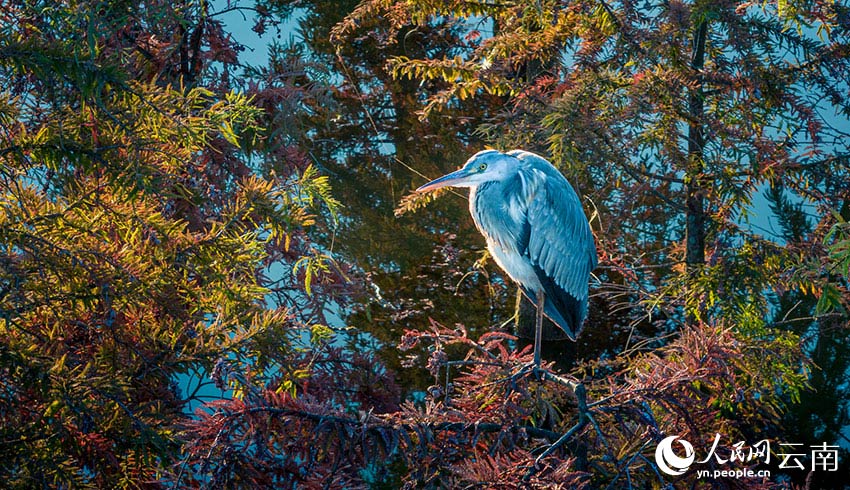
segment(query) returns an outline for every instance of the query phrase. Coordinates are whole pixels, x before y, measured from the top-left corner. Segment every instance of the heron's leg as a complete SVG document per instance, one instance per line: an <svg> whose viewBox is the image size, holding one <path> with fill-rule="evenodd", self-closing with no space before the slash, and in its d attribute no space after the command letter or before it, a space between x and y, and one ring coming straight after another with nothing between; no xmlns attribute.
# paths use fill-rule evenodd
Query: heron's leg
<svg viewBox="0 0 850 490"><path fill-rule="evenodd" d="M537 305L535 329L534 350L534 369L536 370L540 368L541 362L542 330L543 324L544 308L545 294L542 289L537 292Z"/></svg>

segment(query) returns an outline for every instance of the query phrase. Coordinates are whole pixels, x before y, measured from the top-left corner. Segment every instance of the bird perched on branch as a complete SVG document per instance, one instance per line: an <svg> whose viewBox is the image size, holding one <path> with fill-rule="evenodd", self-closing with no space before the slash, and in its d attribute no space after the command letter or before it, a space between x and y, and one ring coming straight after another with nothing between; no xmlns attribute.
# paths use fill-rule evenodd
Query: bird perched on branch
<svg viewBox="0 0 850 490"><path fill-rule="evenodd" d="M597 255L591 230L577 194L563 175L545 159L531 152L516 150L505 153L494 150L484 150L472 156L461 169L434 180L418 188L416 192L425 192L448 186L470 188L469 207L476 226L486 239L488 250L496 262L520 287L522 291L537 308L534 350L534 367L539 369L543 316L548 317L573 340L578 336L587 313L589 276L597 263Z"/></svg>

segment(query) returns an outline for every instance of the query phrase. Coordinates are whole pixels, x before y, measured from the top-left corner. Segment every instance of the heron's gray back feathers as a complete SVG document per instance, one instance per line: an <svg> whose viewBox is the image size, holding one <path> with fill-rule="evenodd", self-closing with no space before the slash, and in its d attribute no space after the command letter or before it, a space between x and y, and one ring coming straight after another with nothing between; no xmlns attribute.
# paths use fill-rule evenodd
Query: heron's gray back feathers
<svg viewBox="0 0 850 490"><path fill-rule="evenodd" d="M596 266L596 252L592 234L577 194L563 176L543 158L528 152L517 150L508 153L521 161L516 176L502 181L488 182L473 190L470 196L470 209L477 226L487 240L489 249L500 266L519 284L532 302L536 302L536 290L542 289L546 296L544 312L573 338L578 334L587 311L589 274Z"/></svg>

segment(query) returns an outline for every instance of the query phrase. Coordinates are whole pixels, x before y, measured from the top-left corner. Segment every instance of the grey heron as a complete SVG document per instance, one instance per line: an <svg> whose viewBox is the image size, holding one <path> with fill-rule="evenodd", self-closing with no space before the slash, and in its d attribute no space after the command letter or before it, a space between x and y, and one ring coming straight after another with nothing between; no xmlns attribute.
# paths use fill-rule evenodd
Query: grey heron
<svg viewBox="0 0 850 490"><path fill-rule="evenodd" d="M486 239L487 247L494 260L520 287L523 293L537 308L534 348L534 367L539 369L543 316L548 317L573 340L578 336L587 313L589 276L597 263L596 249L588 220L583 211L578 195L563 175L543 157L527 151L515 150L505 153L494 150L487 150L475 153L462 168L419 187L416 192L425 192L448 186L470 188L469 209L477 228Z"/></svg>

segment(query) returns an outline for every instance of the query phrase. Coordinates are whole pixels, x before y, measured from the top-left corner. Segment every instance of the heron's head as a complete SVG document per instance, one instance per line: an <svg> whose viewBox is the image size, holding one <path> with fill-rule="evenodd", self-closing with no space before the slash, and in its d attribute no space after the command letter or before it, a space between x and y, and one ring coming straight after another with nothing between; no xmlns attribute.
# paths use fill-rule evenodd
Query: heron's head
<svg viewBox="0 0 850 490"><path fill-rule="evenodd" d="M416 192L423 192L435 190L446 186L461 187L475 187L485 182L502 180L508 178L516 172L520 161L513 156L502 153L495 150L486 150L477 153L468 160L461 169L438 178L418 188Z"/></svg>

